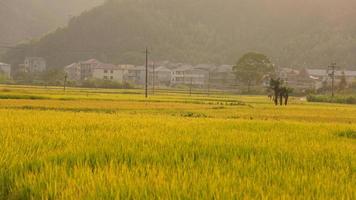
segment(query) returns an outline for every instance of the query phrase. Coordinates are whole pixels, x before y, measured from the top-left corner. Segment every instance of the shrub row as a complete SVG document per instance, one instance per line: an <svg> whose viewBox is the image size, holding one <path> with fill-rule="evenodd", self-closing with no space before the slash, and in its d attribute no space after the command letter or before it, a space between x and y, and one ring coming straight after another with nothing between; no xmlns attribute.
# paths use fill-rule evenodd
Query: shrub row
<svg viewBox="0 0 356 200"><path fill-rule="evenodd" d="M349 104L356 104L356 96L335 96L335 97L323 95L308 95L307 97L307 101L312 102L321 102L332 103Z"/></svg>

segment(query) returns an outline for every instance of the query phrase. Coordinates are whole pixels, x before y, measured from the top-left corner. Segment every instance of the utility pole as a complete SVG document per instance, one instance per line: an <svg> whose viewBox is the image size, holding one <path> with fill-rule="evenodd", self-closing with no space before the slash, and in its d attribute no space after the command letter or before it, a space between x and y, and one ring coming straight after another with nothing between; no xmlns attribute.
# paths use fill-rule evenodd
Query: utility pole
<svg viewBox="0 0 356 200"><path fill-rule="evenodd" d="M332 63L331 66L328 67L328 70L331 70L331 73L327 74L331 77L332 81L332 97L336 96L335 95L334 90L335 77L336 63Z"/></svg>
<svg viewBox="0 0 356 200"><path fill-rule="evenodd" d="M210 96L210 79L211 73L209 69L208 74L208 96Z"/></svg>
<svg viewBox="0 0 356 200"><path fill-rule="evenodd" d="M191 97L192 95L192 87L193 81L193 77L191 75L190 82L190 92L189 93Z"/></svg>
<svg viewBox="0 0 356 200"><path fill-rule="evenodd" d="M148 98L148 52L149 54L147 47L145 52L146 56L146 61L145 65L146 69L145 76L145 98Z"/></svg>
<svg viewBox="0 0 356 200"><path fill-rule="evenodd" d="M66 72L64 78L64 93L66 90L66 85L68 76Z"/></svg>
<svg viewBox="0 0 356 200"><path fill-rule="evenodd" d="M155 64L153 61L153 86L152 90L154 91L152 91L154 95L155 91Z"/></svg>

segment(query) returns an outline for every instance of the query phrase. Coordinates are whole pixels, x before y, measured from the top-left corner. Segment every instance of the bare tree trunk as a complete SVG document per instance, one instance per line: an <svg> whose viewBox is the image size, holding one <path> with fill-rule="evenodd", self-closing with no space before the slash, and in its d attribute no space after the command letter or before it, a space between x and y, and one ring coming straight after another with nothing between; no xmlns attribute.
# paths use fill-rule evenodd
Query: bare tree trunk
<svg viewBox="0 0 356 200"><path fill-rule="evenodd" d="M283 95L281 93L279 97L280 99L280 104L282 107L283 103Z"/></svg>
<svg viewBox="0 0 356 200"><path fill-rule="evenodd" d="M289 95L287 93L285 96L285 104L287 107L288 103Z"/></svg>
<svg viewBox="0 0 356 200"><path fill-rule="evenodd" d="M279 92L275 91L274 98L274 102L277 107L278 104L278 93Z"/></svg>

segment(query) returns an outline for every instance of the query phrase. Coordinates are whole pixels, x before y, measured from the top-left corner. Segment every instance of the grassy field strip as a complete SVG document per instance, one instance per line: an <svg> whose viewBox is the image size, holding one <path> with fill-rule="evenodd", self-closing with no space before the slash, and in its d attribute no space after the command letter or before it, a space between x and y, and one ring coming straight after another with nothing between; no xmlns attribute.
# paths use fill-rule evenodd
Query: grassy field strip
<svg viewBox="0 0 356 200"><path fill-rule="evenodd" d="M356 106L343 105L327 106L322 107L318 105L311 104L305 105L292 105L288 107L277 107L267 104L261 105L259 104L251 106L244 105L238 106L223 105L217 104L213 105L207 104L180 103L168 102L152 102L126 101L122 100L118 101L101 100L103 101L85 100L24 100L19 99L15 100L0 100L0 108L14 109L39 110L51 110L75 112L93 112L116 113L127 113L140 114L140 113L188 117L197 117L237 119L241 118L253 120L255 119L266 120L281 120L302 121L311 123L316 122L322 122L347 123L351 124L356 123Z"/></svg>

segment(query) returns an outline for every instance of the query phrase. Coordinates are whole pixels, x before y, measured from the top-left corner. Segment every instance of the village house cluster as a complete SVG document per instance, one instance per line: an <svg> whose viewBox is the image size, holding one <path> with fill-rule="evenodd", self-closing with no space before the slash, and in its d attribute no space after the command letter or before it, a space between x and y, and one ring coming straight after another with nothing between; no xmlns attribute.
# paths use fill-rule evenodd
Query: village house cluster
<svg viewBox="0 0 356 200"><path fill-rule="evenodd" d="M21 71L25 72L26 73L30 73L34 74L43 72L46 70L47 66L46 61L44 58L40 57L26 57L24 61L24 63L19 65ZM8 79L11 79L12 67L10 64L0 62L0 75L4 76Z"/></svg>
<svg viewBox="0 0 356 200"><path fill-rule="evenodd" d="M19 64L20 70L26 73L30 73L34 74L43 72L46 70L47 66L46 60L44 58L40 57L26 57L23 64ZM0 62L0 75L2 75L6 77L7 79L11 79L12 67L10 64L8 64Z"/></svg>
<svg viewBox="0 0 356 200"><path fill-rule="evenodd" d="M154 84L158 87L171 87L181 85L191 85L198 88L204 88L209 84L217 88L227 88L235 86L236 81L232 65L226 65L218 66L206 64L202 64L194 66L188 64L178 63L173 63L166 61L148 65L148 80L150 84ZM146 70L145 66L125 65L116 65L103 63L95 59L91 59L83 62L74 63L64 67L65 72L68 76L68 80L77 81L83 81L91 79L110 80L122 83L129 83L135 85L141 85L145 84L146 78Z"/></svg>
<svg viewBox="0 0 356 200"><path fill-rule="evenodd" d="M149 84L153 84L158 87L173 87L181 85L190 85L197 88L207 88L207 87L219 89L232 89L242 85L236 78L233 69L233 65L221 65L203 64L193 65L182 63L174 63L167 61L154 63L149 64L148 73L148 78ZM135 85L145 85L146 76L145 78L146 70L145 66L125 65L116 65L103 63L95 59L91 59L83 62L74 63L64 68L69 80L76 81L82 81L91 79L110 80L122 83L129 83ZM331 83L330 73L325 69L303 69L299 70L290 68L280 68L277 73L279 77L283 79L289 86L299 90L312 89L320 89L326 83ZM340 70L335 72L335 82L339 83L343 75L348 83L356 82L356 71Z"/></svg>
<svg viewBox="0 0 356 200"><path fill-rule="evenodd" d="M198 88L211 88L229 90L244 85L238 81L233 70L233 65L222 65L204 64L192 65L184 63L174 63L167 61L150 63L148 69L148 80L150 85L154 84L157 87L165 88L170 87L175 87L183 85L187 85ZM64 71L69 81L82 82L88 80L101 80L114 81L120 83L127 83L138 86L144 86L146 79L146 70L145 66L138 66L126 64L115 65L101 62L95 59L88 59L90 60L77 62L64 67ZM319 89L331 83L330 72L326 69L320 69L306 68L304 69L278 68L278 76L284 80L289 86L298 90L314 89L315 90ZM23 64L19 65L22 72L34 74L44 72L47 68L47 64L45 59L41 57L26 57ZM356 71L344 70L335 70L335 84L338 84L343 77L350 84L356 82ZM11 78L11 65L0 62L0 74L9 79Z"/></svg>
<svg viewBox="0 0 356 200"><path fill-rule="evenodd" d="M309 89L313 89L317 90L321 88L325 85L330 85L332 80L331 76L330 76L332 72L326 69L304 69L298 70L290 68L281 68L279 71L279 77L286 81L289 86L294 88L298 90ZM344 70L336 70L334 76L335 80L335 84L339 84L342 78L344 77L347 83L351 84L356 82L356 71Z"/></svg>

